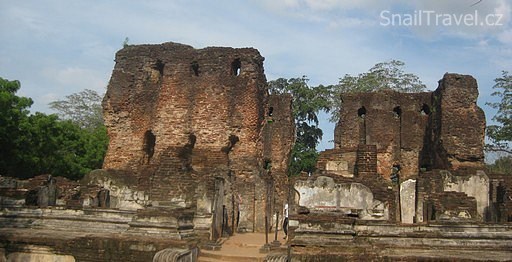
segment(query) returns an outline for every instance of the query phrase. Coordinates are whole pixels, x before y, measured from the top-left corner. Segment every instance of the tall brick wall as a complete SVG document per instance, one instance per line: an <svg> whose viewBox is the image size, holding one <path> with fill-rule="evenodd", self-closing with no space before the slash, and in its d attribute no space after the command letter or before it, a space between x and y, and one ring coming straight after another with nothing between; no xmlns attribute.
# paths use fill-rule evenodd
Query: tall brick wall
<svg viewBox="0 0 512 262"><path fill-rule="evenodd" d="M411 94L386 91L374 93L351 93L342 95L343 105L340 114L340 119L335 128L335 148L351 149L356 152L359 144L375 145L377 147L378 161L377 172L385 177L389 177L393 164L398 163L402 166L402 173L404 177L414 176L419 170L418 161L421 157L425 142L426 132L430 114L422 113L423 110L430 111L431 105L431 93L419 93Z"/></svg>
<svg viewBox="0 0 512 262"><path fill-rule="evenodd" d="M350 148L356 153L358 144L376 145L378 162L376 171L388 179L392 171L393 164L399 164L401 168L401 177L405 179L416 176L421 168L429 170L437 168L453 170L461 168L483 168L483 144L485 124L485 118L483 112L476 104L478 93L476 81L473 77L455 74L446 74L440 82L439 88L435 92L413 93L400 93L392 91L386 91L371 93L356 93L342 94L343 104L340 114L340 119L335 128L335 148Z"/></svg>
<svg viewBox="0 0 512 262"><path fill-rule="evenodd" d="M445 74L434 94L435 98L435 105L437 113L435 120L434 142L436 156L434 164L436 168L450 169L469 168L484 168L484 156L483 152L485 131L485 116L483 110L477 106L478 90L476 79L469 75L449 74Z"/></svg>
<svg viewBox="0 0 512 262"><path fill-rule="evenodd" d="M146 131L150 131L156 138L153 155L149 163L157 162L160 155L170 147L183 146L189 142L189 135L196 135L195 148L209 148L213 150L219 150L228 144L230 135L238 136L240 142L232 149L236 154L231 161L238 163L251 163L247 160L259 154L257 145L262 125L264 106L266 81L263 72L263 58L256 49L208 48L197 50L181 44L167 43L159 45L128 46L117 53L115 66L103 104L105 121L110 137L110 144L104 164L104 168L128 169L138 169L147 158L144 148ZM240 69L239 76L235 72L238 64Z"/></svg>
<svg viewBox="0 0 512 262"><path fill-rule="evenodd" d="M269 96L266 87L266 80L263 70L263 58L256 49L248 48L232 48L212 47L201 49L174 43L166 43L159 45L127 46L116 54L116 63L103 104L105 121L111 139L104 163L104 169L125 170L138 180L134 187L144 191L153 205L197 208L198 216L208 217L210 213L224 212L230 227L237 227L246 230L261 230L265 222L261 215L265 213L266 205L274 200L268 197L266 184L269 179L276 185L277 196L283 201L287 180L287 167L294 138L294 123L291 114L291 96ZM271 163L272 169L266 169L266 162ZM240 210L240 222L235 220ZM273 111L271 118L268 111L271 107Z"/></svg>
<svg viewBox="0 0 512 262"><path fill-rule="evenodd" d="M272 176L276 190L276 209L282 210L282 206L288 197L288 176L287 172L290 161L291 152L295 137L295 124L292 115L292 97L288 94L283 95L270 95L266 116L266 123L263 130L263 156L266 161L269 161L270 169L270 175Z"/></svg>

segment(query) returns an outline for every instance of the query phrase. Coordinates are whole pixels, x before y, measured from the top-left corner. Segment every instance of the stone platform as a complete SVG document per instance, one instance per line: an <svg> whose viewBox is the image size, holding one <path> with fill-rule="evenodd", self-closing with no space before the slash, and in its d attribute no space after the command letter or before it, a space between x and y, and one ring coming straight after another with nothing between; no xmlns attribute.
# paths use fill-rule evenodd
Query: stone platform
<svg viewBox="0 0 512 262"><path fill-rule="evenodd" d="M161 233L162 229L155 226L159 218L155 217L149 224L137 217L137 211L124 211L109 209L95 209L75 210L63 209L55 207L49 208L32 208L13 207L1 209L0 214L0 261L10 261L15 258L24 259L39 259L57 261L151 261L157 252L169 248L184 250L190 250L197 253L197 241L190 238L190 229L184 230L183 235L177 219L173 221L170 217L164 222L166 235ZM137 226L130 226L133 222ZM179 217L177 213L173 217Z"/></svg>
<svg viewBox="0 0 512 262"><path fill-rule="evenodd" d="M269 261L270 258L275 257L282 257L286 258L287 248L285 239L283 241L284 234L280 231L277 238L281 245L267 253L259 252L265 243L265 233L240 233L230 237L222 244L222 248L218 251L211 251L201 250L198 261L210 262L219 261ZM269 242L274 241L274 232L269 235ZM278 259L273 261L279 261Z"/></svg>
<svg viewBox="0 0 512 262"><path fill-rule="evenodd" d="M294 216L290 218L290 225L293 231L290 246L292 261L341 261L367 260L378 261L497 261L510 261L512 257L512 225L447 223L414 225L403 225L385 222L366 221L330 219L325 214L323 221L316 217L310 219L306 216Z"/></svg>

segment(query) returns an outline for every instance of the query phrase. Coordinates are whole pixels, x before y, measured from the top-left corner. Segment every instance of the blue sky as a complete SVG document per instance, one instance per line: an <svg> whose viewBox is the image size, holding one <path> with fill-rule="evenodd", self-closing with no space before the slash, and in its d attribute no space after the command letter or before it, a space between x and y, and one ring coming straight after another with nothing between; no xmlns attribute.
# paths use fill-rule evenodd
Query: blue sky
<svg viewBox="0 0 512 262"><path fill-rule="evenodd" d="M477 4L478 0L368 0L352 1L330 0L224 0L214 1L182 0L148 1L41 0L25 1L0 0L0 77L21 80L20 95L31 97L35 101L32 110L50 113L48 103L87 88L104 93L113 67L115 52L120 49L125 38L129 37L129 44L158 43L172 41L191 45L197 48L212 46L255 47L265 58L265 72L268 80L308 75L311 85L334 84L346 74L357 74L366 71L378 62L395 59L405 62L407 71L416 74L432 91L445 72L471 74L478 80L480 93L479 104L486 112L488 121L495 113L484 104L491 100L493 79L500 76L502 70L512 71L512 0L484 0ZM325 135L320 148L332 148L333 125L324 120L322 124ZM407 23L406 17L425 11L422 23ZM384 25L394 14L395 25ZM457 25L457 18L468 16L467 20ZM472 22L475 16L479 19L478 25ZM427 12L431 19L426 25ZM442 19L435 23L436 14Z"/></svg>

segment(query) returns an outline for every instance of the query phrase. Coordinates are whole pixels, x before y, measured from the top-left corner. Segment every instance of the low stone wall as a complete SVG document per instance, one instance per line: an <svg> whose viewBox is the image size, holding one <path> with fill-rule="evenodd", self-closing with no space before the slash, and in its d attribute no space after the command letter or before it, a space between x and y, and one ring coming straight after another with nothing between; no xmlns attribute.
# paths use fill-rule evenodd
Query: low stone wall
<svg viewBox="0 0 512 262"><path fill-rule="evenodd" d="M34 261L151 261L158 251L168 248L176 248L186 250L195 249L197 245L195 238L190 234L192 227L191 221L192 216L180 211L170 212L172 211L140 214L134 211L127 211L108 209L67 210L63 208L54 207L48 208L3 208L0 212L0 262L3 257L7 261L21 261L19 259L28 259ZM169 231L173 234L163 234ZM162 225L168 227L162 229ZM187 219L183 219L184 215Z"/></svg>
<svg viewBox="0 0 512 262"><path fill-rule="evenodd" d="M101 203L97 203L98 193L101 190L108 190L109 194L109 207L127 210L135 210L143 208L147 204L149 203L149 195L143 191L137 190L137 180L125 173L113 170L94 170L88 174L82 179L81 183L84 187L82 194L83 205L87 207L101 206ZM91 191L86 189L91 188Z"/></svg>
<svg viewBox="0 0 512 262"><path fill-rule="evenodd" d="M362 219L368 219L387 220L389 216L389 211L386 204L374 198L372 191L364 185L359 183L335 183L333 179L329 177L320 176L316 180L296 181L294 188L299 194L298 204L307 208L313 211L336 211L345 214L352 214L357 216Z"/></svg>
<svg viewBox="0 0 512 262"><path fill-rule="evenodd" d="M390 261L435 261L452 261L457 260L474 261L478 260L487 261L508 261L512 256L512 225L438 224L408 226L392 224L387 222L363 221L332 214L312 215L290 216L290 250L292 261L351 261L355 260Z"/></svg>

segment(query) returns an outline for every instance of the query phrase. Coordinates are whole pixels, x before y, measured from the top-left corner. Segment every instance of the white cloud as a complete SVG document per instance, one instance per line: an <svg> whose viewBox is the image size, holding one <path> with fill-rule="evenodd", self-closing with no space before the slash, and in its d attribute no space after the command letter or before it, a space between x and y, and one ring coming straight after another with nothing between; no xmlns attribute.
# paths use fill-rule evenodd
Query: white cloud
<svg viewBox="0 0 512 262"><path fill-rule="evenodd" d="M503 21L505 24L510 22L512 10L511 4L505 0L499 0L497 6L495 9L495 13L499 14L503 14L504 18L504 21Z"/></svg>
<svg viewBox="0 0 512 262"><path fill-rule="evenodd" d="M56 101L60 99L59 95L58 95L54 93L48 93L41 95L38 100L40 102L46 104L48 104L52 102Z"/></svg>
<svg viewBox="0 0 512 262"><path fill-rule="evenodd" d="M55 84L64 90L59 90L67 95L67 92L74 93L75 91L70 92L65 90L78 90L91 89L96 91L101 94L105 93L105 88L107 84L108 79L105 79L104 74L95 70L76 67L69 67L65 68L47 68L42 71L42 75L50 81L57 83Z"/></svg>
<svg viewBox="0 0 512 262"><path fill-rule="evenodd" d="M262 0L261 2L265 7L275 11L277 10L281 10L292 8L297 9L319 11L326 11L362 9L375 11L387 6L393 2L392 0L360 0L356 1L336 0L286 0L282 1L270 0Z"/></svg>
<svg viewBox="0 0 512 262"><path fill-rule="evenodd" d="M29 8L24 7L20 6L7 6L1 6L5 8L2 12L2 18L4 26L15 26L19 29L29 30L32 34L43 35L50 31L54 30L45 23L43 18L40 14Z"/></svg>
<svg viewBox="0 0 512 262"><path fill-rule="evenodd" d="M419 12L424 10L423 21L430 19L430 25L425 23L419 26L408 27L413 33L433 39L438 40L443 37L454 37L471 39L475 39L483 37L491 37L496 39L502 32L510 28L510 4L504 0L485 0L473 6L478 1L469 0L433 1L413 0L403 4L409 8L405 10L396 10L412 15L414 11ZM466 17L470 19L465 21Z"/></svg>
<svg viewBox="0 0 512 262"><path fill-rule="evenodd" d="M393 3L393 0L381 0L377 1L373 0L360 0L356 1L336 0L304 0L304 1L308 7L314 10L344 10L363 9L371 12L379 10Z"/></svg>
<svg viewBox="0 0 512 262"><path fill-rule="evenodd" d="M452 37L470 39L477 39L485 36L501 40L508 41L508 35L507 30L511 29L510 21L511 11L511 3L506 0L485 0L477 4L477 0L452 0L448 1L434 0L398 0L394 1L388 0L381 1L371 0L350 1L338 0L295 0L285 1L263 0L264 6L276 11L281 15L318 23L323 23L326 28L372 27L381 24L383 20L380 14L384 11L403 17L407 15L424 18L422 24L416 23L410 26L399 25L384 30L400 30L404 29L428 41L436 41L445 37ZM431 24L425 23L428 18ZM470 18L465 23L465 19ZM500 21L500 25L495 24Z"/></svg>
<svg viewBox="0 0 512 262"><path fill-rule="evenodd" d="M332 28L360 28L372 27L378 25L378 23L374 20L376 19L369 19L350 17L340 17L342 18L335 19L329 22L329 27Z"/></svg>
<svg viewBox="0 0 512 262"><path fill-rule="evenodd" d="M489 46L489 41L486 39L480 39L482 40L478 41L477 46L480 47L485 47Z"/></svg>
<svg viewBox="0 0 512 262"><path fill-rule="evenodd" d="M498 36L499 41L500 41L505 44L512 44L512 29L508 29L508 30L501 32Z"/></svg>

